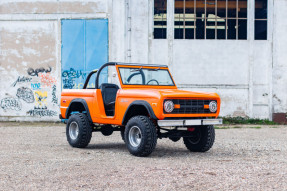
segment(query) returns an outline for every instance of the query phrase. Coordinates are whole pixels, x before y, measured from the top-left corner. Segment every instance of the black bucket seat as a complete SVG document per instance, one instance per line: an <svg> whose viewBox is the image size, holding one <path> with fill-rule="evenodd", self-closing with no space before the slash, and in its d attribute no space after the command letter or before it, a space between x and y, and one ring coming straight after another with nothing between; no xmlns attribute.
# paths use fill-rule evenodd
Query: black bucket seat
<svg viewBox="0 0 287 191"><path fill-rule="evenodd" d="M115 108L115 103L117 91L119 90L119 88L116 84L106 83L102 83L100 87L103 99L104 107L105 107L105 111L107 116L114 116Z"/></svg>

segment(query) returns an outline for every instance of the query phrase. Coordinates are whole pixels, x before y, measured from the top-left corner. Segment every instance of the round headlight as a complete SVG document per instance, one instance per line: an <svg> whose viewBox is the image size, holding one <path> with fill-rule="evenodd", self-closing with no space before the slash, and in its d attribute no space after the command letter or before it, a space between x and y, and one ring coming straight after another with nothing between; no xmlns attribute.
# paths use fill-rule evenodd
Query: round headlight
<svg viewBox="0 0 287 191"><path fill-rule="evenodd" d="M164 110L169 113L173 111L174 107L174 103L171 101L169 100L165 102L164 105Z"/></svg>
<svg viewBox="0 0 287 191"><path fill-rule="evenodd" d="M212 112L213 113L217 111L217 103L215 101L211 101L209 104L209 108L210 112Z"/></svg>

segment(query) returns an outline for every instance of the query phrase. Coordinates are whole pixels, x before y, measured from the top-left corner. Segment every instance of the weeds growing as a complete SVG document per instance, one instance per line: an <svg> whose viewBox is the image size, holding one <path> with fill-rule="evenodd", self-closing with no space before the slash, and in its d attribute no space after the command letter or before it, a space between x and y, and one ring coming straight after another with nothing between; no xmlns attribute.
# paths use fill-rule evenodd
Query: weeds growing
<svg viewBox="0 0 287 191"><path fill-rule="evenodd" d="M276 125L278 124L274 122L267 119L247 118L249 117L224 117L222 118L223 120L223 124L228 125L242 124L246 124L263 125Z"/></svg>

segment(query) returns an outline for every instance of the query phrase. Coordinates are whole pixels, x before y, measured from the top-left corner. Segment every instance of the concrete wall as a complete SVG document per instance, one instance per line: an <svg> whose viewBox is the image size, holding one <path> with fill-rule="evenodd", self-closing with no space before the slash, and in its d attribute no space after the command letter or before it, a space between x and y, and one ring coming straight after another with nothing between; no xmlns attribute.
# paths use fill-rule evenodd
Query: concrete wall
<svg viewBox="0 0 287 191"><path fill-rule="evenodd" d="M274 0L274 21L273 26L274 27L273 34L273 61L272 65L273 69L273 95L274 113L287 113L287 36L286 38L287 31L287 0Z"/></svg>
<svg viewBox="0 0 287 191"><path fill-rule="evenodd" d="M0 1L0 51L1 55L0 72L1 78L0 85L1 89L0 96L1 105L0 110L0 120L39 120L54 121L58 119L61 81L61 19L86 19L109 18L109 61L134 62L164 64L168 64L179 88L188 90L217 92L222 97L222 106L220 115L259 117L272 119L272 113L287 113L287 76L285 72L287 68L287 39L286 35L287 27L287 2L283 0L269 0L268 25L268 41L254 41L254 1L248 1L248 40L173 40L173 0L168 0L168 18L167 39L153 39L153 0L91 0L87 1L73 0L50 0L26 1L22 0L12 1Z"/></svg>
<svg viewBox="0 0 287 191"><path fill-rule="evenodd" d="M57 63L56 41L57 35L57 23L52 21L41 22L39 21L2 21L0 26L1 30L1 81L0 85L1 89L1 106L0 115L11 118L28 117L43 117L43 119L53 118L58 115L58 106L60 87L60 81L58 77L59 69L60 66Z"/></svg>

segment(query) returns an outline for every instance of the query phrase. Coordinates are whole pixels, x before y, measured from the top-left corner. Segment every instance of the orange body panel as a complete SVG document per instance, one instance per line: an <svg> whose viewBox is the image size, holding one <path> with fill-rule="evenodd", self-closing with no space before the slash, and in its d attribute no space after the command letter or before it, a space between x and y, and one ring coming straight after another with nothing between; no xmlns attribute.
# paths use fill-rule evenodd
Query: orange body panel
<svg viewBox="0 0 287 191"><path fill-rule="evenodd" d="M161 120L167 117L210 117L217 118L219 114L220 110L220 98L218 94L214 93L205 93L186 91L177 89L176 85L172 86L146 85L123 85L120 77L119 77L122 89L119 89L117 93L115 105L115 115L111 117L110 116L106 116L103 102L101 90L99 89L83 89L63 90L61 97L61 106L60 108L62 117L66 119L66 112L68 107L72 100L77 98L84 99L88 106L89 110L93 123L104 124L122 125L123 118L130 104L134 101L138 100L142 100L148 102L152 108L155 115L159 120ZM163 104L165 99L200 99L202 100L209 99L217 100L218 108L216 113L196 114L170 114L164 113ZM120 76L118 68L121 67L133 67L138 68L141 66L136 66L116 65L118 76ZM155 69L159 67L153 67L143 66L143 68L150 68Z"/></svg>

